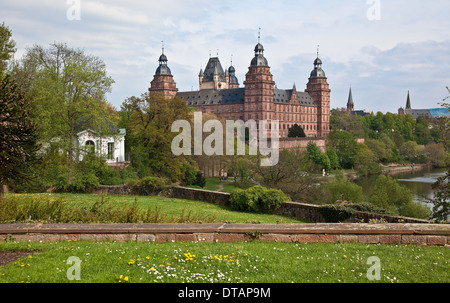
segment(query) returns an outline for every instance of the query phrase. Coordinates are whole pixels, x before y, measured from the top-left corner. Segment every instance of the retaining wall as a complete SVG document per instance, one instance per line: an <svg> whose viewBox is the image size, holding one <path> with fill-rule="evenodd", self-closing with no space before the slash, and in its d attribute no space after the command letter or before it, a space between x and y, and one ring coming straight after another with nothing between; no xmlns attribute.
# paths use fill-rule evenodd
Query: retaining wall
<svg viewBox="0 0 450 303"><path fill-rule="evenodd" d="M211 191L181 187L170 187L163 194L169 197L202 201L230 207L230 194L226 193ZM295 202L283 202L280 208L275 212L278 214L297 219L309 222L317 222L315 223L325 222L319 210L319 206L310 204ZM358 211L355 211L351 218L350 218L344 222L349 223L368 222L372 219L382 219L389 223L431 223L427 220L424 220L399 216L391 216Z"/></svg>
<svg viewBox="0 0 450 303"><path fill-rule="evenodd" d="M166 197L201 201L212 203L223 206L230 206L230 194L220 192L182 187L168 187L160 194ZM285 216L309 222L317 222L315 223L325 222L319 210L319 206L310 204L295 202L284 202L276 213ZM352 217L344 222L351 223L368 222L372 219L382 219L389 223L431 223L427 220L398 216L393 216L370 213L365 212L355 211ZM140 195L131 187L123 185L121 186L100 186L93 192L96 194L119 195Z"/></svg>
<svg viewBox="0 0 450 303"><path fill-rule="evenodd" d="M21 241L35 241L50 242L70 240L85 241L114 241L125 242L129 241L148 242L202 242L271 241L309 243L350 243L424 245L436 245L441 246L450 245L450 225L438 224L410 224L406 223L386 224L323 223L309 224L236 224L232 223L182 224L55 224L26 223L22 224L0 224L0 241L10 240Z"/></svg>

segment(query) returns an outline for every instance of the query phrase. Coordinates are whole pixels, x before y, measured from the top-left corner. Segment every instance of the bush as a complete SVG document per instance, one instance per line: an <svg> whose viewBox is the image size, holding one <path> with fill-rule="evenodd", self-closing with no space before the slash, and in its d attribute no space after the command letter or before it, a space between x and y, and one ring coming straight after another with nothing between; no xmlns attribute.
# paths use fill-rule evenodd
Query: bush
<svg viewBox="0 0 450 303"><path fill-rule="evenodd" d="M253 212L272 213L274 212L281 206L282 202L291 200L281 191L274 189L268 189L264 187L260 186L254 186L245 190L238 188L231 193L230 200L232 210Z"/></svg>
<svg viewBox="0 0 450 303"><path fill-rule="evenodd" d="M329 195L329 198L325 200L327 204L334 203L339 200L351 201L354 203L358 203L362 201L364 197L362 187L356 184L339 177L331 182L323 186L325 193Z"/></svg>
<svg viewBox="0 0 450 303"><path fill-rule="evenodd" d="M333 223L342 222L348 219L354 214L354 210L351 208L345 206L339 205L323 205L319 207L319 211L325 220L326 222Z"/></svg>
<svg viewBox="0 0 450 303"><path fill-rule="evenodd" d="M98 177L92 172L90 172L85 174L77 173L72 181L72 183L68 184L65 186L65 190L69 192L78 192L85 193L93 191L94 189L100 185L100 183Z"/></svg>
<svg viewBox="0 0 450 303"><path fill-rule="evenodd" d="M361 202L363 203L354 204L350 204L346 206L353 209L356 211L366 212L380 214L393 215L395 214L383 208L377 207L377 206L367 202Z"/></svg>
<svg viewBox="0 0 450 303"><path fill-rule="evenodd" d="M202 188L204 188L206 184L206 179L199 170L196 175L196 177L194 185L197 185L201 187Z"/></svg>
<svg viewBox="0 0 450 303"><path fill-rule="evenodd" d="M167 185L168 184L168 180L164 178L151 176L148 176L138 181L134 181L127 183L127 185L132 187L140 193L138 194L145 195L153 195L157 194L163 190Z"/></svg>

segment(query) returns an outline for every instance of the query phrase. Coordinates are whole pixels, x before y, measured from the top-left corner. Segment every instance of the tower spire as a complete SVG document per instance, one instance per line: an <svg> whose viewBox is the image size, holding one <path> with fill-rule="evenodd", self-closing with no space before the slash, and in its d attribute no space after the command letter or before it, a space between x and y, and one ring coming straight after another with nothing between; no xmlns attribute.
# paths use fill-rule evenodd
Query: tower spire
<svg viewBox="0 0 450 303"><path fill-rule="evenodd" d="M411 109L411 105L410 98L409 90L408 89L407 101L405 110L406 109Z"/></svg>
<svg viewBox="0 0 450 303"><path fill-rule="evenodd" d="M162 54L164 54L164 41L163 40L161 41L162 45Z"/></svg>
<svg viewBox="0 0 450 303"><path fill-rule="evenodd" d="M259 28L258 33L258 43L260 43L260 40L261 28Z"/></svg>

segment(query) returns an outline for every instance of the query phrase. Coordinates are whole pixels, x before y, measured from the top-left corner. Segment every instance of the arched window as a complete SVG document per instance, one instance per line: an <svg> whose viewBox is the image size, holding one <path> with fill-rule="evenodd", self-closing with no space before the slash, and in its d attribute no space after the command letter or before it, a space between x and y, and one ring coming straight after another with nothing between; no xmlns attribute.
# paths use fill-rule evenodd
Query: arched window
<svg viewBox="0 0 450 303"><path fill-rule="evenodd" d="M95 152L95 145L94 141L90 140L88 140L87 142L86 140L85 147L86 145L86 150L89 152Z"/></svg>

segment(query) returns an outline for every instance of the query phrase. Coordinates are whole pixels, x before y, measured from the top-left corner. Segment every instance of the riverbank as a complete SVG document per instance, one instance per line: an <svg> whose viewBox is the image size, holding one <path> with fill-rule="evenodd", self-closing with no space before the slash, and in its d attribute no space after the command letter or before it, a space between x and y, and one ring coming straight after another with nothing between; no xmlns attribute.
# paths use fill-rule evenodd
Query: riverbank
<svg viewBox="0 0 450 303"><path fill-rule="evenodd" d="M427 167L427 165L425 164L402 164L404 165L398 164L390 164L386 165L381 165L382 167L382 172L380 173L387 175L394 175L402 173L416 172L421 171Z"/></svg>

